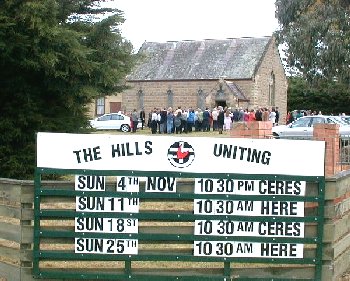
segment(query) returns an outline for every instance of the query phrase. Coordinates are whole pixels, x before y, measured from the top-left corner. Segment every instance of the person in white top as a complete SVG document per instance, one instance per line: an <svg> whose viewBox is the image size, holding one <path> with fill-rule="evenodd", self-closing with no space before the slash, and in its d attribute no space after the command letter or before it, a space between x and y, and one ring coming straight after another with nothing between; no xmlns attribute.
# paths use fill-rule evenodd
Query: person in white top
<svg viewBox="0 0 350 281"><path fill-rule="evenodd" d="M224 126L226 131L230 130L231 129L232 119L232 115L230 110L228 109L226 109L224 117Z"/></svg>
<svg viewBox="0 0 350 281"><path fill-rule="evenodd" d="M154 109L151 116L151 130L152 134L156 134L157 130L158 118L157 110L155 109Z"/></svg>
<svg viewBox="0 0 350 281"><path fill-rule="evenodd" d="M175 117L178 113L179 111L182 115L183 112L181 108L181 106L180 106L175 110L174 115L175 113Z"/></svg>
<svg viewBox="0 0 350 281"><path fill-rule="evenodd" d="M213 131L216 131L218 128L218 112L216 107L215 107L212 112L213 127Z"/></svg>
<svg viewBox="0 0 350 281"><path fill-rule="evenodd" d="M275 126L276 120L276 113L274 108L273 107L269 115L269 121L271 121L273 126Z"/></svg>

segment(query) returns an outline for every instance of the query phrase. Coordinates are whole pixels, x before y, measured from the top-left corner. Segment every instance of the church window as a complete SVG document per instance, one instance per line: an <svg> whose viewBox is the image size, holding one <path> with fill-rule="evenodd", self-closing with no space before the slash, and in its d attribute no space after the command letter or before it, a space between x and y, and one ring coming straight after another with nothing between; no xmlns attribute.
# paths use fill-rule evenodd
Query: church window
<svg viewBox="0 0 350 281"><path fill-rule="evenodd" d="M174 95L171 89L167 90L167 99L168 107L173 107L173 97Z"/></svg>
<svg viewBox="0 0 350 281"><path fill-rule="evenodd" d="M276 92L275 85L275 75L273 71L272 71L270 75L269 84L269 103L271 106L275 106L275 99L276 95L275 90Z"/></svg>
<svg viewBox="0 0 350 281"><path fill-rule="evenodd" d="M103 115L105 112L105 97L100 97L96 99L96 115Z"/></svg>
<svg viewBox="0 0 350 281"><path fill-rule="evenodd" d="M142 89L140 89L137 94L138 96L138 108L143 108L144 106L144 93Z"/></svg>
<svg viewBox="0 0 350 281"><path fill-rule="evenodd" d="M203 109L205 108L205 100L206 96L204 91L201 89L199 89L197 93L197 107Z"/></svg>

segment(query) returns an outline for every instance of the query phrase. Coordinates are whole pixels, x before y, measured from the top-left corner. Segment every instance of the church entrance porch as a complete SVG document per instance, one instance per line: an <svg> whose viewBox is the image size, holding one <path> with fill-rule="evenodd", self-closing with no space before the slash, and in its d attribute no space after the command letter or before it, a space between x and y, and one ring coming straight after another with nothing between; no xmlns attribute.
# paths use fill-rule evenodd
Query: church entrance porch
<svg viewBox="0 0 350 281"><path fill-rule="evenodd" d="M221 106L224 108L228 105L227 104L225 100L217 100L216 99L215 104L216 107Z"/></svg>

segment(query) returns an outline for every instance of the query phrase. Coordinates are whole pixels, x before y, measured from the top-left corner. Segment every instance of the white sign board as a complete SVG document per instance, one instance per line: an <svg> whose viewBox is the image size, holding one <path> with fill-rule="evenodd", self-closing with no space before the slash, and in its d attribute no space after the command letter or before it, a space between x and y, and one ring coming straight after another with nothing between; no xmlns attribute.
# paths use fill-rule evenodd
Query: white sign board
<svg viewBox="0 0 350 281"><path fill-rule="evenodd" d="M124 198L110 197L98 196L94 197L90 196L76 196L76 212L105 212L128 213L139 213L139 198Z"/></svg>
<svg viewBox="0 0 350 281"><path fill-rule="evenodd" d="M288 201L266 201L268 200L260 201L232 200L199 199L194 199L194 214L203 215L213 215L218 216L223 215L252 216L279 216L302 217L304 216L304 202Z"/></svg>
<svg viewBox="0 0 350 281"><path fill-rule="evenodd" d="M89 134L43 133L37 133L37 168L44 168L98 170L141 171L151 172L156 171L199 173L272 174L279 175L324 176L324 159L325 143L321 141L287 140L273 139L216 138L200 138L169 136L123 135ZM307 166L299 164L307 159L312 159L312 165Z"/></svg>
<svg viewBox="0 0 350 281"><path fill-rule="evenodd" d="M75 217L75 232L84 232L107 233L138 233L138 219L124 218L113 218L91 217Z"/></svg>
<svg viewBox="0 0 350 281"><path fill-rule="evenodd" d="M207 241L204 236L231 237L271 237L275 237L304 238L305 222L273 220L259 221L244 221L234 220L234 216L304 218L304 201L281 201L286 196L305 196L306 182L295 180L254 179L210 178L212 174L282 175L295 176L324 176L325 143L320 141L226 138L198 138L171 136L160 136L85 134L37 133L37 167L56 169L157 172L158 176L144 177L116 176L115 192L140 192L140 179L145 182L144 189L145 193L177 193L176 177L163 177L161 172L195 173L208 174L206 178L195 178L194 194L226 194L226 199L193 199L193 214L199 216L194 221L194 233L196 237L193 242L193 256L230 257L303 258L303 244L295 243L276 243L232 241ZM139 219L123 218L117 213L138 213L140 208L139 198L133 197L103 196L102 192L106 190L106 176L75 175L75 191L83 191L76 199L76 212L101 214L105 212L116 214L109 217L75 217L75 232L83 234L89 232L98 233L127 234L138 233ZM75 242L75 253L121 254L138 255L138 239L113 239L76 237ZM233 200L230 195L264 196L263 200ZM306 167L305 159L312 159L312 163Z"/></svg>
<svg viewBox="0 0 350 281"><path fill-rule="evenodd" d="M298 237L296 238L304 237L304 222L279 222L273 221L269 222L265 221L265 222L222 220L195 220L195 229L194 234L197 235L229 236L238 237L259 237L263 236L268 237Z"/></svg>
<svg viewBox="0 0 350 281"><path fill-rule="evenodd" d="M115 239L93 238L75 238L75 253L86 254L104 254L123 255L121 254L128 255L138 255L138 240L132 239Z"/></svg>
<svg viewBox="0 0 350 281"><path fill-rule="evenodd" d="M282 195L305 196L306 181L278 180L246 180L224 179L220 179L198 178L195 182L195 194L219 194L242 195Z"/></svg>
<svg viewBox="0 0 350 281"><path fill-rule="evenodd" d="M247 242L221 241L194 241L194 255L197 256L227 257L252 257L277 258L303 258L303 244L289 243L269 243Z"/></svg>

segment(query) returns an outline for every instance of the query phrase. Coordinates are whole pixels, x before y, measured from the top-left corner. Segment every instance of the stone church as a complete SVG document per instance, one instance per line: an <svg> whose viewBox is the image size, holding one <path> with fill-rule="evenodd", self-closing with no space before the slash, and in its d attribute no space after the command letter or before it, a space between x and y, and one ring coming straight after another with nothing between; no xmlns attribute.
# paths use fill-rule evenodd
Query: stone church
<svg viewBox="0 0 350 281"><path fill-rule="evenodd" d="M198 41L181 41L161 43L151 42L145 42L140 49L141 60L130 75L126 76L126 81L130 88L114 98L120 100L120 109L109 106L110 112L120 110L130 113L134 109L139 110L143 107L148 114L153 108L176 108L180 106L184 108L212 108L219 105L233 108L240 107L250 109L261 107L278 107L281 114L281 120L285 117L287 106L287 81L277 46L273 37L263 37L259 38L236 38L221 40L210 39ZM113 97L109 97L109 101L113 103ZM109 105L105 103L106 113Z"/></svg>

